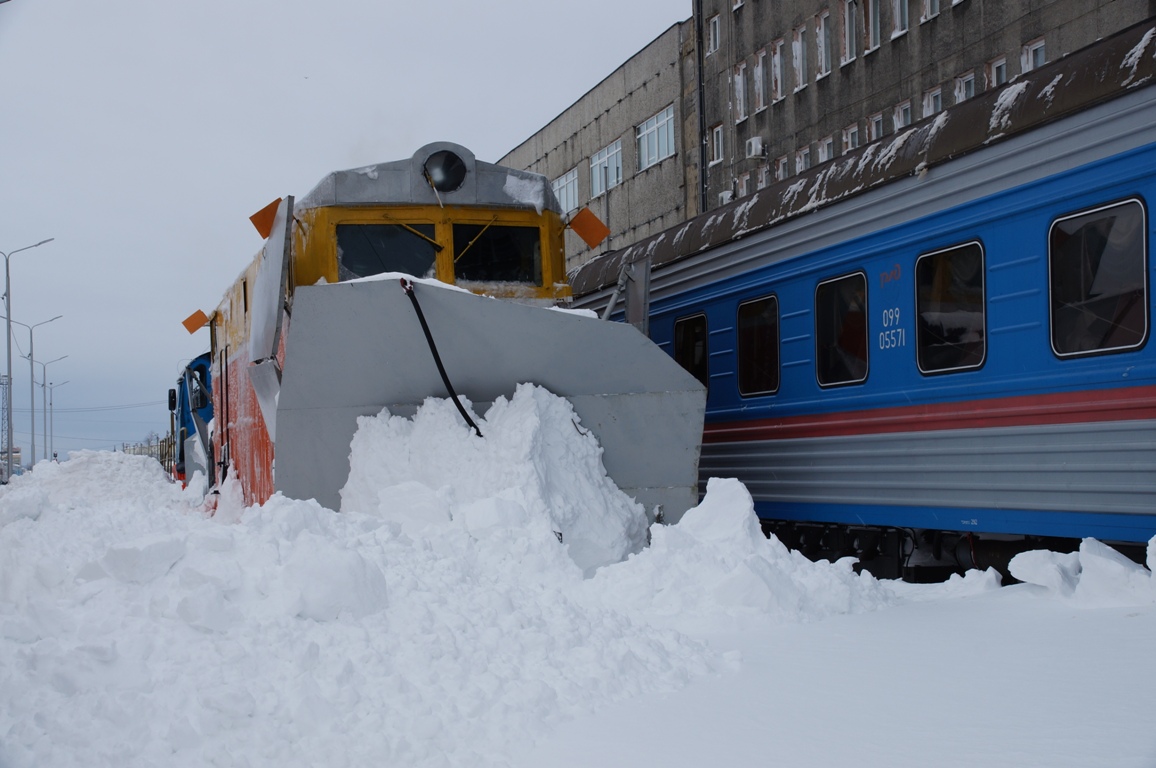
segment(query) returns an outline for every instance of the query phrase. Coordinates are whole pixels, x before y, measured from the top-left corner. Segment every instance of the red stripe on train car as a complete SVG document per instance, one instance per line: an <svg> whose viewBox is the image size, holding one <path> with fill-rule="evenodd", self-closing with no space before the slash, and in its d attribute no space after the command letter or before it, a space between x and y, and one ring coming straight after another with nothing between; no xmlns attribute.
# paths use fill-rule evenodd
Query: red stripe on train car
<svg viewBox="0 0 1156 768"><path fill-rule="evenodd" d="M1023 396L885 408L745 421L708 424L704 431L704 443L821 437L976 428L988 428L1156 419L1156 386L1136 387Z"/></svg>

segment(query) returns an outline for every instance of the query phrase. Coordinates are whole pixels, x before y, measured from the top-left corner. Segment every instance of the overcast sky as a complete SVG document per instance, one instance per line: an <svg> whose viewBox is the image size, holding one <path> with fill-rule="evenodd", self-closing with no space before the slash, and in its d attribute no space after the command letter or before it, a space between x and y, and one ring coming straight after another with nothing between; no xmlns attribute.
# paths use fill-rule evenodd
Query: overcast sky
<svg viewBox="0 0 1156 768"><path fill-rule="evenodd" d="M34 331L35 359L47 363L47 380L54 384L54 446L57 451L110 448L168 430L166 395L183 363L208 348L207 329L190 337L179 322L198 308L209 312L262 244L247 218L276 197L305 194L329 171L408 157L423 144L440 140L457 141L492 162L540 128L671 25L690 16L690 0L591 0L578 4L534 0L413 2L356 0L201 0L195 3L137 0L13 0L0 4L0 252L7 253L50 237L55 241L11 257L12 319L30 326L64 315ZM13 326L15 445L30 450L28 344L29 330ZM37 389L37 457L44 451L39 385Z"/></svg>

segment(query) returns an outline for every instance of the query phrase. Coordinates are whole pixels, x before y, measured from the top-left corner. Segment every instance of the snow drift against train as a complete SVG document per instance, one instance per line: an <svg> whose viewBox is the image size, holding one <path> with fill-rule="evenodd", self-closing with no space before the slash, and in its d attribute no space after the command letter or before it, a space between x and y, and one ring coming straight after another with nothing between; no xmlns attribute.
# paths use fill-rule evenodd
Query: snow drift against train
<svg viewBox="0 0 1156 768"><path fill-rule="evenodd" d="M485 439L474 436L445 401L429 400L411 421L384 414L363 420L353 446L351 476L340 513L276 495L263 505L245 508L235 485L225 484L215 517L204 513L199 494L179 489L150 459L111 453L80 452L61 464L44 463L0 492L0 763L6 767L174 765L509 765L531 747L546 748L554 731L616 705L639 714L671 696L692 697L701 680L737 685L756 661L729 651L729 637L804 623L820 628L838 616L885 613L920 601L992 594L999 581L990 571L932 587L884 582L853 572L851 561L812 563L761 535L747 490L734 480L712 480L706 498L677 525L652 527L650 546L613 564L644 543L641 512L596 470L597 446L576 427L568 402L525 386L483 417ZM1073 559L1041 553L1024 562L1024 574L1038 573L1061 595L1064 582L1049 582L1053 563L1079 590L1093 571L1098 587L1084 595L1086 606L1124 600L1156 627L1156 592L1147 568L1123 566L1091 543ZM791 675L765 680L767 693L791 685ZM664 735L710 743L709 732ZM855 649L883 659L884 646ZM589 509L588 530L574 524ZM1132 701L1121 692L1122 718Z"/></svg>

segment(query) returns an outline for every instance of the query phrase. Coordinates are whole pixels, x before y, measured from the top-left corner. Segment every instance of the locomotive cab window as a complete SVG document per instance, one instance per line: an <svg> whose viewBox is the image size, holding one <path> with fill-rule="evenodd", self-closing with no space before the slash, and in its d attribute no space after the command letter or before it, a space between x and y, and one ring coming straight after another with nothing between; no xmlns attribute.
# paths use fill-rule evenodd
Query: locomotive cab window
<svg viewBox="0 0 1156 768"><path fill-rule="evenodd" d="M536 227L508 226L493 224L459 224L453 226L455 280L459 281L527 283L537 285L542 283L540 232Z"/></svg>
<svg viewBox="0 0 1156 768"><path fill-rule="evenodd" d="M862 272L820 283L816 290L815 305L816 373L820 386L831 386L861 382L867 378L868 362L866 279Z"/></svg>
<svg viewBox="0 0 1156 768"><path fill-rule="evenodd" d="M1059 218L1053 223L1049 233L1049 258L1051 339L1054 352L1062 357L1135 349L1145 343L1148 327L1146 211L1140 200L1132 199Z"/></svg>
<svg viewBox="0 0 1156 768"><path fill-rule="evenodd" d="M743 303L739 306L737 316L737 360L739 393L744 396L762 395L776 392L779 387L779 323L777 297L770 296Z"/></svg>
<svg viewBox="0 0 1156 768"><path fill-rule="evenodd" d="M959 246L922 255L917 261L915 271L917 315L916 321L917 361L922 373L938 373L978 368L984 363L986 349L985 328L984 261L983 248L977 241Z"/></svg>
<svg viewBox="0 0 1156 768"><path fill-rule="evenodd" d="M709 356L707 330L707 319L705 315L701 314L676 320L674 326L674 345L673 354L675 361L706 386L709 386Z"/></svg>
<svg viewBox="0 0 1156 768"><path fill-rule="evenodd" d="M431 224L393 225L389 224L338 224L336 230L339 280L343 281L390 272L400 272L418 277L434 277L437 248L434 242L435 227Z"/></svg>

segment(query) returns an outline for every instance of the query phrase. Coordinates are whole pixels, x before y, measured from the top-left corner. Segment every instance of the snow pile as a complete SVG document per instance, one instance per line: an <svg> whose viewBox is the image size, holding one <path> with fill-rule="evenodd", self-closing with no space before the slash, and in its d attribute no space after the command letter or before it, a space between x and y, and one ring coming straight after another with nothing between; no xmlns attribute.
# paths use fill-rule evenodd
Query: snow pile
<svg viewBox="0 0 1156 768"><path fill-rule="evenodd" d="M647 522L643 508L619 490L607 476L601 462L601 449L591 433L583 431L570 403L534 385L520 385L511 399L499 398L483 418L473 417L484 438L479 437L463 423L451 401L429 398L412 420L383 413L373 418L361 418L351 448L351 475L341 493L343 512L359 511L401 523L406 533L419 533L428 525L458 521L475 537L482 538L510 530L526 531L540 540L561 537L571 557L588 575L600 566L618 562L645 545Z"/></svg>
<svg viewBox="0 0 1156 768"><path fill-rule="evenodd" d="M532 497L475 499L456 507L452 495L465 492L445 481L432 480L461 518L412 536L380 510L336 514L313 503L275 497L261 507L236 510L236 489L224 488L217 517L207 517L145 459L109 453L84 455L36 472L4 491L0 504L6 524L0 530L0 766L269 764L394 765L490 764L518 744L531 743L546 725L630 695L673 689L719 666L710 649L667 630L654 629L574 594L583 576L549 526L520 511L505 526L492 521ZM424 445L420 436L444 415L444 403L423 410L415 420L410 450L446 470L450 444L462 438L460 424L446 425L440 439ZM530 411L521 434L500 428L510 402L486 423L509 450L542 434ZM483 456L467 486L480 488L496 482ZM567 461L584 451L572 446L554 458ZM386 417L378 426L399 429L402 425ZM381 498L406 499L405 490Z"/></svg>
<svg viewBox="0 0 1156 768"><path fill-rule="evenodd" d="M671 626L690 633L725 626L740 626L751 621L801 622L817 620L830 615L870 611L898 601L895 594L868 574L855 574L852 557L834 563L812 562L797 552L790 551L777 539L764 537L753 510L753 501L745 486L735 480L710 479L702 504L687 512L677 526L653 527L651 546L622 565L598 573L591 586L622 611L643 609L651 623Z"/></svg>
<svg viewBox="0 0 1156 768"><path fill-rule="evenodd" d="M568 403L526 386L487 412L479 439L466 429L449 403L430 400L410 421L386 414L363 420L352 447L351 470L341 513L277 496L260 507L244 508L236 483L225 483L211 518L194 495L171 484L150 459L110 453L77 453L65 464L45 464L0 490L0 766L390 765L394 766L503 765L559 727L633 696L649 702L703 677L732 681L741 655L703 642L724 632L757 631L916 601L917 584L904 591L853 572L850 561L812 563L761 535L747 490L734 480L711 481L705 500L676 526L651 528L652 545L637 553L640 511L605 479L593 441L576 427ZM1127 567L1089 543L1079 556L1079 588L1103 604L1109 591L1151 587L1146 570ZM948 587L922 587L922 598L984 591L999 582L979 574ZM1017 561L1025 570L1075 572L1070 563L1043 553ZM886 632L888 649L903 644Z"/></svg>
<svg viewBox="0 0 1156 768"><path fill-rule="evenodd" d="M1014 557L1009 566L1010 573L1021 581L1045 588L1049 593L1093 607L1139 605L1156 603L1156 579L1152 576L1156 567L1156 537L1149 542L1146 560L1148 568L1134 562L1096 539L1088 538L1081 542L1078 552L1063 553L1041 550L1025 552Z"/></svg>

